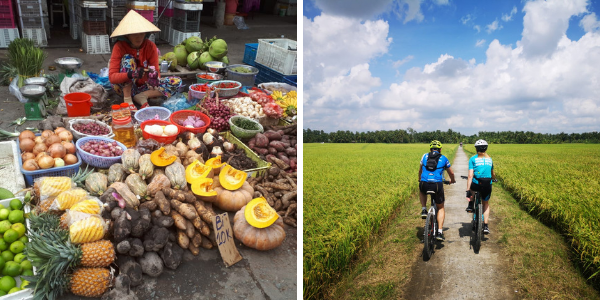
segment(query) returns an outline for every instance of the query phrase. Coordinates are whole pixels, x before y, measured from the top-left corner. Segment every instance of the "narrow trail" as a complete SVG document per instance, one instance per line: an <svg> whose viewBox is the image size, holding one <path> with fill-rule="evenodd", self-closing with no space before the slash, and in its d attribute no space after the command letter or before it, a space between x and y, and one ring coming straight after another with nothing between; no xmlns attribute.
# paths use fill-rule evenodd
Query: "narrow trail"
<svg viewBox="0 0 600 300"><path fill-rule="evenodd" d="M462 148L458 148L452 168L458 183L444 187L446 216L443 228L446 241L437 243L434 254L429 261L424 261L422 255L413 266L411 280L405 294L406 299L422 299L426 297L434 299L517 299L511 280L506 275L508 261L505 257L501 256L498 241L500 233L496 230L494 216L494 192L490 201L491 210L490 219L490 235L486 235L482 240L480 252L476 254L470 241L472 236L471 225L472 214L465 213L466 203L465 199L466 181L459 176L468 174L468 158Z"/></svg>

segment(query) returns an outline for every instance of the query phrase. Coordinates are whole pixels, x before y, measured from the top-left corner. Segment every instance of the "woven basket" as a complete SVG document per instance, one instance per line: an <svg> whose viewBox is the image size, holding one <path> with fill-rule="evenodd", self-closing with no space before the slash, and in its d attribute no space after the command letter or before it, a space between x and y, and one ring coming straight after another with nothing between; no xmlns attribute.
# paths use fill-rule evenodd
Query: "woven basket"
<svg viewBox="0 0 600 300"><path fill-rule="evenodd" d="M109 134L103 135L97 137L111 138L115 136L113 132L111 127L105 123L101 121L90 119L74 119L69 121L69 126L75 140L77 140L84 137L92 136L94 135L90 135L79 132L73 128L73 125L76 124L81 123L85 124L94 122L101 126L105 127L109 130Z"/></svg>
<svg viewBox="0 0 600 300"><path fill-rule="evenodd" d="M85 151L81 148L86 142L91 141L97 141L114 142L115 140L107 138L101 137L92 136L79 139L76 143L77 152L81 157L84 162L91 166L104 169L109 167L114 164L121 162L121 156L111 157L107 157L99 156L89 153ZM119 145L124 152L127 148L125 145L117 141L116 140L118 147Z"/></svg>

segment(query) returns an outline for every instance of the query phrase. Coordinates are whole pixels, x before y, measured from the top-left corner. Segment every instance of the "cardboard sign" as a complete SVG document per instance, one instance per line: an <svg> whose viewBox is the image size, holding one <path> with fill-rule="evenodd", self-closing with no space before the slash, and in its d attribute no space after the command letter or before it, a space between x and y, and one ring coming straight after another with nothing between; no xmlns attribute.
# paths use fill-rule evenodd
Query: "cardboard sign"
<svg viewBox="0 0 600 300"><path fill-rule="evenodd" d="M230 224L228 213L224 213L216 216L213 220L213 226L215 233L216 239L220 253L226 266L227 267L231 266L236 263L243 259L242 258L237 249L234 242L233 235L233 231Z"/></svg>

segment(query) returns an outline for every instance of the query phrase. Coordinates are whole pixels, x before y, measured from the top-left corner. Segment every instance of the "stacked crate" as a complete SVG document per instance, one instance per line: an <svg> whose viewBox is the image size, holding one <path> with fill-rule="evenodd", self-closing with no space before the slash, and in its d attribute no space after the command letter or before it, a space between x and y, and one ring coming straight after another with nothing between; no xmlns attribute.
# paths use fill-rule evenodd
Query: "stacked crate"
<svg viewBox="0 0 600 300"><path fill-rule="evenodd" d="M145 18L152 23L154 23L154 21L157 17L158 10L157 1L126 1L126 12L127 14L130 10L134 10ZM156 42L155 34L150 34L149 38L152 42Z"/></svg>
<svg viewBox="0 0 600 300"><path fill-rule="evenodd" d="M82 47L87 54L111 54L107 25L107 17L108 7L106 1L78 1L78 17L80 21L80 28Z"/></svg>
<svg viewBox="0 0 600 300"><path fill-rule="evenodd" d="M203 6L202 4L190 3L181 3L177 2L173 4L173 16L171 19L171 33L169 41L169 45L175 46L192 36L196 36L201 37L200 30L200 17Z"/></svg>
<svg viewBox="0 0 600 300"><path fill-rule="evenodd" d="M12 4L12 0L0 0L0 48L7 48L8 46L14 39L19 38L19 32L15 21L15 17Z"/></svg>
<svg viewBox="0 0 600 300"><path fill-rule="evenodd" d="M48 46L47 45L48 34L47 29L49 30L47 22L47 11L43 10L42 0L17 0L18 14L20 17L20 22L22 33L24 38L28 38L34 41L37 46L42 47Z"/></svg>
<svg viewBox="0 0 600 300"><path fill-rule="evenodd" d="M173 8L173 4L175 0L170 1L168 0L158 0L158 26L161 31L159 36L161 40L170 41L172 34L172 19L174 11Z"/></svg>
<svg viewBox="0 0 600 300"><path fill-rule="evenodd" d="M109 0L110 7L109 10L109 15L108 26L110 31L108 32L112 33L116 28L127 13L127 8L125 7L126 3L126 0Z"/></svg>

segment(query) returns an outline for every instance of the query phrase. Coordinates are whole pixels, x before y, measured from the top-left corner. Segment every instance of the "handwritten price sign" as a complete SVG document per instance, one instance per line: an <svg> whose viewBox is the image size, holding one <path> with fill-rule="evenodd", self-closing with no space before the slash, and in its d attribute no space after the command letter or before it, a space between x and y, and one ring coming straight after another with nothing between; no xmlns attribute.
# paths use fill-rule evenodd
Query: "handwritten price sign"
<svg viewBox="0 0 600 300"><path fill-rule="evenodd" d="M237 249L234 242L233 235L233 231L229 219L228 213L224 213L216 216L213 220L213 225L219 250L226 266L228 267L240 261L242 258Z"/></svg>

